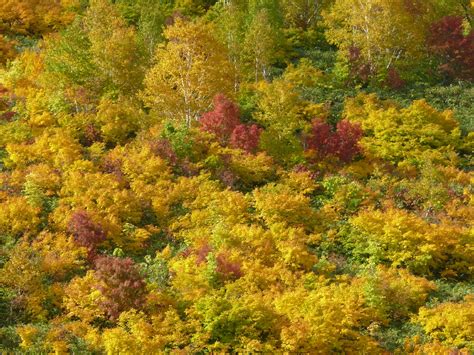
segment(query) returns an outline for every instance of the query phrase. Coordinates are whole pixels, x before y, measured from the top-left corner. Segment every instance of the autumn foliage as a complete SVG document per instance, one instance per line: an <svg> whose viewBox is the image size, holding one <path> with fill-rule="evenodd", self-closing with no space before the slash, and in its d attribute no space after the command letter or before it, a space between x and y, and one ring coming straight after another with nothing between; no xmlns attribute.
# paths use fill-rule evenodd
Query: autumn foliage
<svg viewBox="0 0 474 355"><path fill-rule="evenodd" d="M250 153L255 151L258 147L260 135L263 130L255 124L250 125L240 124L233 129L230 139L230 143L232 147L238 148Z"/></svg>
<svg viewBox="0 0 474 355"><path fill-rule="evenodd" d="M0 0L0 354L236 354L474 354L473 137L473 5L467 0L222 0L87 0Z"/></svg>
<svg viewBox="0 0 474 355"><path fill-rule="evenodd" d="M362 137L363 131L358 123L352 123L346 120L343 120L337 123L335 132L333 131L331 126L320 119L316 119L312 121L311 133L308 136L306 142L308 149L313 149L323 158L329 156L335 156L343 162L350 162L355 156L361 152L359 141Z"/></svg>
<svg viewBox="0 0 474 355"><path fill-rule="evenodd" d="M213 102L214 106L214 110L206 113L199 120L202 130L209 132L214 134L221 144L226 145L228 144L233 147L241 149L249 153L255 152L258 147L260 135L263 130L255 124L242 124L240 120L240 114L238 106L223 95L220 94L215 96Z"/></svg>
<svg viewBox="0 0 474 355"><path fill-rule="evenodd" d="M440 57L441 61L440 69L443 73L452 78L474 80L474 30L471 29L466 35L464 32L463 17L446 16L437 22L432 24L430 31L430 35L428 39L431 51Z"/></svg>
<svg viewBox="0 0 474 355"><path fill-rule="evenodd" d="M233 131L240 122L240 114L238 106L225 97L223 94L219 94L214 97L213 102L214 109L213 110L202 115L199 121L203 130L214 134L222 144L228 143Z"/></svg>
<svg viewBox="0 0 474 355"><path fill-rule="evenodd" d="M89 248L94 248L101 242L105 240L106 235L104 231L100 225L94 223L88 213L84 211L76 211L71 217L69 223L68 230L72 233L75 238L76 242L80 245Z"/></svg>
<svg viewBox="0 0 474 355"><path fill-rule="evenodd" d="M104 310L105 314L114 320L118 318L121 313L132 308L136 309L140 309L143 305L145 301L145 287L146 285L133 261L129 258L122 259L118 258L104 256L99 258L95 262L95 272L98 283L96 287L101 293L103 299L100 305Z"/></svg>

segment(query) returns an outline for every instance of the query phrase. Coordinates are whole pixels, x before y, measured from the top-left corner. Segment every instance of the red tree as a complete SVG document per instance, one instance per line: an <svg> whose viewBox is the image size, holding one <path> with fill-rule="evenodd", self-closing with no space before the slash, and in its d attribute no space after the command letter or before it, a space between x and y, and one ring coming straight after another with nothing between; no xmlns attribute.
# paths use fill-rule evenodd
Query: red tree
<svg viewBox="0 0 474 355"><path fill-rule="evenodd" d="M101 225L94 223L89 215L86 211L80 210L74 213L71 217L68 226L68 230L74 237L75 242L79 245L88 248L88 259L93 260L96 255L96 247L102 242L106 239L106 234Z"/></svg>
<svg viewBox="0 0 474 355"><path fill-rule="evenodd" d="M240 124L239 115L240 115L238 106L227 98L222 93L215 96L213 101L214 105L214 110L206 113L200 118L201 129L208 132L214 133L218 139L223 144L227 144L235 127Z"/></svg>
<svg viewBox="0 0 474 355"><path fill-rule="evenodd" d="M312 131L307 140L307 149L314 150L323 158L330 156L334 156L344 162L348 162L352 160L354 156L361 152L361 150L358 144L363 132L359 124L354 124L346 120L343 120L337 123L336 131L332 131L330 125L319 119L315 119L312 123Z"/></svg>
<svg viewBox="0 0 474 355"><path fill-rule="evenodd" d="M168 139L162 138L161 138L151 142L151 148L154 153L160 157L166 160L171 166L176 167L178 164L178 158L175 152L174 151L172 146Z"/></svg>
<svg viewBox="0 0 474 355"><path fill-rule="evenodd" d="M133 308L140 309L145 302L146 290L146 284L139 272L134 262L129 258L121 258L108 256L104 256L96 259L95 265L96 269L96 275L100 281L97 286L97 288L105 298L101 305L111 320L116 320L122 312Z"/></svg>
<svg viewBox="0 0 474 355"><path fill-rule="evenodd" d="M463 25L463 21L462 17L452 16L447 16L436 22L431 26L431 30L428 39L428 45L432 52L440 57L443 63L439 69L450 77L470 80L474 80L474 32L472 29L468 35L464 35Z"/></svg>
<svg viewBox="0 0 474 355"><path fill-rule="evenodd" d="M374 74L372 71L371 65L363 60L360 49L357 47L353 46L349 48L348 56L350 67L350 77L353 79L358 79L363 83L367 83L370 77Z"/></svg>
<svg viewBox="0 0 474 355"><path fill-rule="evenodd" d="M242 124L239 118L239 107L220 93L214 97L214 110L206 113L200 118L201 129L214 134L222 145L230 144L232 147L242 149L249 153L255 152L258 146L260 136L262 129L255 124L249 125Z"/></svg>
<svg viewBox="0 0 474 355"><path fill-rule="evenodd" d="M200 248L195 251L196 257L196 261L198 265L206 261L206 259L208 255L212 250L212 248L209 244L205 243L207 244L203 244Z"/></svg>
<svg viewBox="0 0 474 355"><path fill-rule="evenodd" d="M355 155L359 154L361 151L360 147L358 143L362 137L363 133L362 129L358 123L353 124L347 120L343 120L338 122L336 127L337 129L335 133L336 149L335 155L341 160L345 162L351 161Z"/></svg>
<svg viewBox="0 0 474 355"><path fill-rule="evenodd" d="M321 154L326 155L329 149L328 145L332 144L332 134L330 125L320 119L314 119L312 122L311 134L307 138L307 149L314 150Z"/></svg>
<svg viewBox="0 0 474 355"><path fill-rule="evenodd" d="M255 124L249 125L241 124L235 127L231 135L230 142L231 146L235 148L239 148L249 153L254 153L257 149L259 142L260 136L262 129Z"/></svg>

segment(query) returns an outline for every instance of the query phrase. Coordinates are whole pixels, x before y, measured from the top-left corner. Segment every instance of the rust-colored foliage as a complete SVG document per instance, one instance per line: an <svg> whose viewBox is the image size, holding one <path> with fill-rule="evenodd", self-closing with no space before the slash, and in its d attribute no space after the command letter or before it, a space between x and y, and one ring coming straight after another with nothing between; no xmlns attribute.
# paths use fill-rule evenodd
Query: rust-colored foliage
<svg viewBox="0 0 474 355"><path fill-rule="evenodd" d="M432 52L440 57L442 62L439 68L441 72L452 78L461 79L474 80L474 31L472 28L468 34L464 34L463 18L458 16L448 16L443 18L439 21L432 24L428 41L429 46Z"/></svg>
<svg viewBox="0 0 474 355"><path fill-rule="evenodd" d="M146 291L145 289L146 285L135 264L131 258L121 258L108 256L104 256L96 259L95 263L96 275L99 281L97 288L101 293L104 299L101 305L108 317L113 320L117 319L121 312L131 309L139 309L144 305Z"/></svg>
<svg viewBox="0 0 474 355"><path fill-rule="evenodd" d="M227 98L222 94L218 94L213 98L214 110L206 113L200 118L201 129L208 132L215 134L218 139L222 144L226 144L229 140L233 131L240 122L239 115L240 115L238 106Z"/></svg>
<svg viewBox="0 0 474 355"><path fill-rule="evenodd" d="M406 84L405 80L402 79L398 71L394 68L390 68L388 72L386 82L389 87L393 89L398 90L404 87Z"/></svg>
<svg viewBox="0 0 474 355"><path fill-rule="evenodd" d="M248 125L240 124L234 128L230 140L231 146L242 149L249 153L253 153L257 150L259 143L260 135L263 129L254 124Z"/></svg>
<svg viewBox="0 0 474 355"><path fill-rule="evenodd" d="M69 221L68 228L69 232L73 234L75 242L80 246L86 247L88 249L89 259L92 260L96 255L95 251L98 245L103 242L106 238L106 234L104 230L100 224L94 222L91 217L85 210L81 210L74 212Z"/></svg>
<svg viewBox="0 0 474 355"><path fill-rule="evenodd" d="M216 258L217 264L217 272L222 275L223 279L235 279L239 278L243 276L240 263L233 261L229 260L229 255L224 252L218 254Z"/></svg>
<svg viewBox="0 0 474 355"><path fill-rule="evenodd" d="M206 113L200 119L201 129L207 132L213 133L217 138L221 144L225 145L230 144L232 147L241 149L249 153L254 153L258 147L260 135L263 130L255 124L247 125L240 122L240 111L237 105L228 99L223 94L219 94L214 97L214 110Z"/></svg>
<svg viewBox="0 0 474 355"><path fill-rule="evenodd" d="M357 154L361 153L361 149L358 144L358 143L362 136L362 129L358 123L352 123L346 120L343 120L337 123L336 130L332 131L331 126L320 119L315 119L312 123L312 128L311 133L307 139L307 147L316 151L321 157L334 156L345 162L351 161Z"/></svg>
<svg viewBox="0 0 474 355"><path fill-rule="evenodd" d="M156 154L162 158L168 161L169 165L176 166L178 162L178 158L172 147L171 143L166 139L162 138L156 140L151 143L151 150Z"/></svg>

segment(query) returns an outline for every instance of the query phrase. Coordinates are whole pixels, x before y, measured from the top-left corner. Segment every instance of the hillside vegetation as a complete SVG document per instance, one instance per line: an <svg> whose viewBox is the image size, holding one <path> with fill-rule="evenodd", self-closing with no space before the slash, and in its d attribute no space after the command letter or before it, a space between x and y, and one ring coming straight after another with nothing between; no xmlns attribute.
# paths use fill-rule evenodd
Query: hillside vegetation
<svg viewBox="0 0 474 355"><path fill-rule="evenodd" d="M271 353L350 354L470 354L474 352L474 205L472 171L474 143L474 3L468 0L1 0L0 5L0 353L47 354Z"/></svg>

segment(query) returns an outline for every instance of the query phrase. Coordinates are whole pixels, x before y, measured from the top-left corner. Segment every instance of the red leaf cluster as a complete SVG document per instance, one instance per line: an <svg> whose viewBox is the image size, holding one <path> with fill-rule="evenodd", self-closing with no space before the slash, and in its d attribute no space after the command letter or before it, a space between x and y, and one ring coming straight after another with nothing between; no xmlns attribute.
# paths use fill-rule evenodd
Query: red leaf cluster
<svg viewBox="0 0 474 355"><path fill-rule="evenodd" d="M207 244L203 244L200 248L195 251L196 257L196 263L199 265L204 262L206 261L208 254L212 251L212 247L209 244L205 243Z"/></svg>
<svg viewBox="0 0 474 355"><path fill-rule="evenodd" d="M201 130L215 134L216 136L222 144L227 144L235 127L240 124L239 114L240 115L238 106L223 95L223 94L219 94L214 97L213 103L214 105L214 110L206 113L200 118Z"/></svg>
<svg viewBox="0 0 474 355"><path fill-rule="evenodd" d="M362 152L358 143L363 133L359 124L354 124L346 120L343 120L337 123L336 131L332 130L329 124L319 119L315 119L312 123L312 128L311 133L307 138L307 149L314 150L323 158L330 156L334 156L344 162L348 162L352 160L354 156Z"/></svg>
<svg viewBox="0 0 474 355"><path fill-rule="evenodd" d="M439 69L450 77L470 80L474 80L474 29L468 35L464 35L463 30L463 21L462 17L456 16L446 16L439 21L432 24L428 41L429 47L432 52L440 57L443 62Z"/></svg>
<svg viewBox="0 0 474 355"><path fill-rule="evenodd" d="M94 142L98 142L102 141L102 136L100 130L97 129L94 125L90 124L88 124L84 129L84 145L87 146L91 146Z"/></svg>
<svg viewBox="0 0 474 355"><path fill-rule="evenodd" d="M316 180L317 179L320 177L321 173L320 171L314 171L307 166L303 164L298 164L293 167L293 171L297 173L309 173L312 179Z"/></svg>
<svg viewBox="0 0 474 355"><path fill-rule="evenodd" d="M216 271L225 279L237 279L243 276L240 263L230 261L227 253L219 253L216 258L217 264Z"/></svg>
<svg viewBox="0 0 474 355"><path fill-rule="evenodd" d="M122 161L110 155L105 155L101 163L101 168L103 172L113 175L116 179L119 182L123 184L128 185L127 179L126 179L125 175L122 170Z"/></svg>
<svg viewBox="0 0 474 355"><path fill-rule="evenodd" d="M121 313L130 309L140 309L143 305L145 301L146 291L146 284L132 259L128 258L121 258L109 256L103 256L96 259L95 265L96 269L96 275L99 281L97 288L105 298L101 305L111 320L116 320Z"/></svg>
<svg viewBox="0 0 474 355"><path fill-rule="evenodd" d="M373 74L372 69L369 63L364 62L363 58L361 54L360 48L354 46L350 46L348 53L348 57L350 64L350 74L351 78L360 80L361 82L366 83L369 79L372 74Z"/></svg>
<svg viewBox="0 0 474 355"><path fill-rule="evenodd" d="M220 252L216 257L216 264L217 262L216 271L224 280L240 278L243 274L241 270L241 265L237 262L233 262L229 260L229 254L226 252ZM197 265L199 265L206 261L208 256L214 249L208 244L203 244L199 249L195 250L196 260Z"/></svg>
<svg viewBox="0 0 474 355"><path fill-rule="evenodd" d="M249 125L242 124L239 118L240 113L237 105L228 99L223 94L219 94L214 97L214 110L206 113L200 118L201 129L207 132L213 133L217 138L221 144L225 145L230 144L232 147L242 149L249 153L254 153L257 149L262 129L255 124Z"/></svg>
<svg viewBox="0 0 474 355"><path fill-rule="evenodd" d="M95 250L99 244L106 239L106 233L103 229L101 225L93 222L90 216L87 212L83 210L79 210L74 213L70 218L68 226L68 230L74 237L75 242L79 245L87 248L89 252L89 260L93 259L95 255Z"/></svg>
<svg viewBox="0 0 474 355"><path fill-rule="evenodd" d="M386 82L389 87L396 90L400 89L404 87L406 83L401 77L398 71L394 68L390 68L387 77Z"/></svg>
<svg viewBox="0 0 474 355"><path fill-rule="evenodd" d="M174 151L172 146L168 139L162 138L156 140L151 143L151 148L154 153L163 159L165 159L171 166L176 167L178 164L178 158L175 152Z"/></svg>
<svg viewBox="0 0 474 355"><path fill-rule="evenodd" d="M263 129L254 124L248 125L240 124L234 128L230 139L230 143L232 147L237 148L244 150L249 153L253 153L257 150L262 130Z"/></svg>

